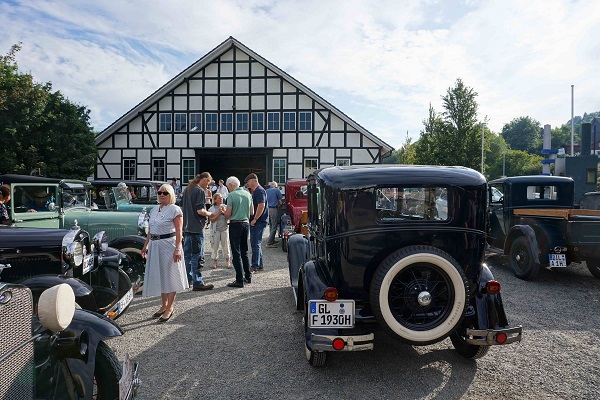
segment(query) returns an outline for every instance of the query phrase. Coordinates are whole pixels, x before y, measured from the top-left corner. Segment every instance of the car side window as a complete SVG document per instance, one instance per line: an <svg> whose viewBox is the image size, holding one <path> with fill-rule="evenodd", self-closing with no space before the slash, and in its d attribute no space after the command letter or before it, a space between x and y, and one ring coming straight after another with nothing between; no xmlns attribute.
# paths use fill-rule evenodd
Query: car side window
<svg viewBox="0 0 600 400"><path fill-rule="evenodd" d="M14 194L11 200L12 206L15 213L40 212L47 212L54 211L51 206L57 204L57 188L54 186L38 186L16 185L14 189Z"/></svg>

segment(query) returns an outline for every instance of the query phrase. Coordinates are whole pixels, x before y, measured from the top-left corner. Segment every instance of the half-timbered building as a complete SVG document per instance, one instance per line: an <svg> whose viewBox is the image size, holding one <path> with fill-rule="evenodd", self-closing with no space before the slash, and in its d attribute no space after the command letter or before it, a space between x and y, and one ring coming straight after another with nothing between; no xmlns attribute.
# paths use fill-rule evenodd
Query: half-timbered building
<svg viewBox="0 0 600 400"><path fill-rule="evenodd" d="M179 74L108 127L96 139L98 154L95 172L95 178L141 179L165 181L177 176L184 184L197 173L208 170L217 180L234 174L242 180L249 172L255 172L263 184L270 181L284 182L288 179L305 177L315 169L327 166L377 164L392 151L392 147L368 131L307 87L235 39L231 37Z"/></svg>

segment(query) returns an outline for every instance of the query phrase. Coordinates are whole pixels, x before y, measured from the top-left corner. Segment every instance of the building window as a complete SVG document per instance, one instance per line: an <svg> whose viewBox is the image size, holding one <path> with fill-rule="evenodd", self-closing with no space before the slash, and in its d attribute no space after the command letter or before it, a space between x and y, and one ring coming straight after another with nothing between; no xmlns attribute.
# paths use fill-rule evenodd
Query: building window
<svg viewBox="0 0 600 400"><path fill-rule="evenodd" d="M162 132L168 132L172 131L172 115L169 113L163 113L159 114L159 131Z"/></svg>
<svg viewBox="0 0 600 400"><path fill-rule="evenodd" d="M273 180L276 182L281 183L285 183L287 179L286 176L286 159L273 159Z"/></svg>
<svg viewBox="0 0 600 400"><path fill-rule="evenodd" d="M304 166L305 178L309 176L310 174L318 169L318 160L316 159L305 159L304 162Z"/></svg>
<svg viewBox="0 0 600 400"><path fill-rule="evenodd" d="M249 114L247 113L237 113L236 116L236 131L240 132L244 131L248 131L249 123Z"/></svg>
<svg viewBox="0 0 600 400"><path fill-rule="evenodd" d="M187 114L183 113L175 113L175 128L174 130L178 132L185 132L187 129Z"/></svg>
<svg viewBox="0 0 600 400"><path fill-rule="evenodd" d="M350 159L336 159L336 166L351 166Z"/></svg>
<svg viewBox="0 0 600 400"><path fill-rule="evenodd" d="M267 130L270 131L279 131L280 129L280 113L278 112L271 112L267 113Z"/></svg>
<svg viewBox="0 0 600 400"><path fill-rule="evenodd" d="M292 131L296 130L296 114L293 112L284 112L283 115L283 130L286 131Z"/></svg>
<svg viewBox="0 0 600 400"><path fill-rule="evenodd" d="M136 159L132 158L126 158L124 159L123 160L123 175L122 175L124 180L135 180L136 176Z"/></svg>
<svg viewBox="0 0 600 400"><path fill-rule="evenodd" d="M153 162L152 180L162 181L166 181L165 167L166 163L165 159L154 159Z"/></svg>
<svg viewBox="0 0 600 400"><path fill-rule="evenodd" d="M264 131L264 113L258 112L253 112L251 116L251 130L254 131Z"/></svg>
<svg viewBox="0 0 600 400"><path fill-rule="evenodd" d="M196 172L196 168L195 159L183 159L182 162L182 176L181 185L187 185L188 182L195 177Z"/></svg>
<svg viewBox="0 0 600 400"><path fill-rule="evenodd" d="M308 131L312 130L312 112L299 112L299 119L298 123L300 132L301 131Z"/></svg>
<svg viewBox="0 0 600 400"><path fill-rule="evenodd" d="M586 183L589 184L596 184L597 182L597 170L595 169L587 169L586 174Z"/></svg>
<svg viewBox="0 0 600 400"><path fill-rule="evenodd" d="M190 131L201 131L202 129L202 114L200 113L190 113Z"/></svg>
<svg viewBox="0 0 600 400"><path fill-rule="evenodd" d="M233 130L233 113L225 113L221 114L221 131L230 132L234 131Z"/></svg>
<svg viewBox="0 0 600 400"><path fill-rule="evenodd" d="M205 132L216 132L218 129L218 114L216 113L206 113L205 116Z"/></svg>

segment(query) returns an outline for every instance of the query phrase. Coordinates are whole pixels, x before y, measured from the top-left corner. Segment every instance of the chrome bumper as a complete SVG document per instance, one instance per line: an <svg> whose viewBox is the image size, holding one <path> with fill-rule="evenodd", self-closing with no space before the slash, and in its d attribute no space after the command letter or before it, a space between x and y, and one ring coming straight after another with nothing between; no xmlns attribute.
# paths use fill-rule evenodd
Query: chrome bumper
<svg viewBox="0 0 600 400"><path fill-rule="evenodd" d="M495 345L508 344L522 340L522 326L518 326L513 328L501 329L496 330L490 329L485 330L469 329L466 330L467 337L465 342L472 345ZM499 343L496 339L498 334L505 333L507 337L505 343Z"/></svg>
<svg viewBox="0 0 600 400"><path fill-rule="evenodd" d="M373 333L362 335L339 335L335 336L329 335L320 335L311 333L312 349L314 351L352 351L373 350L373 345L374 335ZM335 350L332 344L334 339L342 339L347 345L341 350Z"/></svg>

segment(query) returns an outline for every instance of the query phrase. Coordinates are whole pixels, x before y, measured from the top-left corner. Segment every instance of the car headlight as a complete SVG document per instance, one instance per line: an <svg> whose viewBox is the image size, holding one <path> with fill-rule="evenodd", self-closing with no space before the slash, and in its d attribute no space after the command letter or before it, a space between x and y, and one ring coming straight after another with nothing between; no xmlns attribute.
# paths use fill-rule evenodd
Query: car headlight
<svg viewBox="0 0 600 400"><path fill-rule="evenodd" d="M74 242L66 246L65 253L65 259L69 261L74 267L82 266L85 254L84 244L81 242Z"/></svg>
<svg viewBox="0 0 600 400"><path fill-rule="evenodd" d="M107 250L108 246L108 238L105 231L100 231L94 235L93 240L94 248L100 253L101 253Z"/></svg>
<svg viewBox="0 0 600 400"><path fill-rule="evenodd" d="M138 228L139 230L144 236L148 234L149 228L149 221L148 223L149 216L145 208L144 208L138 217Z"/></svg>

